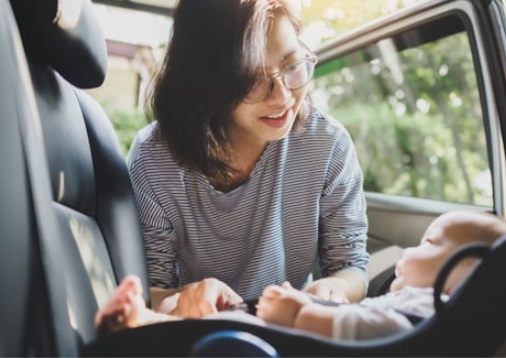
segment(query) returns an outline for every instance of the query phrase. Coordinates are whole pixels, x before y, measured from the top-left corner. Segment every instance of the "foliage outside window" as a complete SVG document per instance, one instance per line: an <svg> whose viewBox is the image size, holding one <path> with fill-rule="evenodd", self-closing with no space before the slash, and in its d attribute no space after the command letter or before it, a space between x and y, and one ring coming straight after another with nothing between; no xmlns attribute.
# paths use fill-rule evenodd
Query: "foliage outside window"
<svg viewBox="0 0 506 358"><path fill-rule="evenodd" d="M316 70L312 98L314 103L331 114L347 127L354 140L364 173L364 187L367 191L487 206L493 206L492 187L480 101L470 45L466 33L462 31L449 36L414 46L397 47L396 39L385 39L348 55L321 64Z"/></svg>
<svg viewBox="0 0 506 358"><path fill-rule="evenodd" d="M140 109L124 110L116 108L111 108L107 109L107 105L104 105L118 137L123 154L126 157L137 132L147 124L144 112Z"/></svg>

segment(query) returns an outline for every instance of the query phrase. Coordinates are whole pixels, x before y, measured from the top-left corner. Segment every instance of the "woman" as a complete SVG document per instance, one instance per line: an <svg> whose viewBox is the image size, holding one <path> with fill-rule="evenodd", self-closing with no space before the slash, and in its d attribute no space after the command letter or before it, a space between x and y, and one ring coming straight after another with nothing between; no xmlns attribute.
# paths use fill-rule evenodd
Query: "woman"
<svg viewBox="0 0 506 358"><path fill-rule="evenodd" d="M159 311L185 317L198 317L224 309L243 300L253 300L259 297L266 286L288 281L297 289L334 301L356 301L363 298L367 284L365 269L368 259L365 247L367 224L362 186L362 175L350 137L342 126L310 105L305 98L317 59L299 39L302 28L298 14L289 0L180 0L175 12L173 32L166 58L154 82L149 109L156 120L138 134L129 157L129 166L143 229L153 305ZM311 282L312 270L317 262L324 278Z"/></svg>

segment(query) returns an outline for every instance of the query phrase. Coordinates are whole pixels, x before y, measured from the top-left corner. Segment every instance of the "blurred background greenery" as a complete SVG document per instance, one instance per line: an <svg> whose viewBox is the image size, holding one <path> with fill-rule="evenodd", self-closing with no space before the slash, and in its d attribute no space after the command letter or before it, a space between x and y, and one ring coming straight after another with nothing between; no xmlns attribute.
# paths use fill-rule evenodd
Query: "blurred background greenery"
<svg viewBox="0 0 506 358"><path fill-rule="evenodd" d="M111 106L106 103L102 104L108 114L111 121L117 133L123 154L126 157L137 132L147 124L145 115L142 109L140 108L122 109L117 107L107 108Z"/></svg>

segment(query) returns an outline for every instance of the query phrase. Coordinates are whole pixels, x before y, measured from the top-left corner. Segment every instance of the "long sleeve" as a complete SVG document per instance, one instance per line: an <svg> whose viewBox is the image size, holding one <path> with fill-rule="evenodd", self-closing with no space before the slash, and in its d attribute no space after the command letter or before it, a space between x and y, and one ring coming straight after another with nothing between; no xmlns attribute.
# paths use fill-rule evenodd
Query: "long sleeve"
<svg viewBox="0 0 506 358"><path fill-rule="evenodd" d="M364 306L353 304L351 305L344 305L339 308L343 308L336 311L333 322L332 338L337 339L354 340L371 339L391 335L413 327L410 321L403 315L391 309L387 310L372 306Z"/></svg>
<svg viewBox="0 0 506 358"><path fill-rule="evenodd" d="M156 195L152 189L149 179L149 175L146 173L145 166L149 165L150 161L136 161L135 158L140 147L134 145L130 154L129 159L130 174L143 234L148 271L149 283L151 287L170 288L178 287L177 266L176 262L177 258L177 239L175 231L171 222L163 207L156 199Z"/></svg>
<svg viewBox="0 0 506 358"><path fill-rule="evenodd" d="M343 304L337 308L333 320L332 338L336 339L357 340L379 338L397 333L413 327L412 323L408 319L403 313L416 315L423 317L428 317L434 313L433 296L433 292L432 288L421 288L408 286L397 292L392 292L382 296L364 299L360 304Z"/></svg>
<svg viewBox="0 0 506 358"><path fill-rule="evenodd" d="M320 250L321 254L320 265L323 277L343 269L357 269L365 271L369 256L366 252L367 225L366 204L362 188L362 174L351 139L345 129L341 126L341 131L337 133L337 138L329 162L326 181L320 202Z"/></svg>

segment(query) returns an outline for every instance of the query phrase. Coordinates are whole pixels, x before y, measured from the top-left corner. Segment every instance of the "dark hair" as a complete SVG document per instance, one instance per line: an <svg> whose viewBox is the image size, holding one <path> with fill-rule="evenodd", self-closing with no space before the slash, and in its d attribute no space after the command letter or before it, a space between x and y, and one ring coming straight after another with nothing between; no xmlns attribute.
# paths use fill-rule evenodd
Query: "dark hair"
<svg viewBox="0 0 506 358"><path fill-rule="evenodd" d="M163 63L152 84L152 91L147 110L159 123L161 134L175 158L183 165L199 170L208 176L230 177L232 170L227 163L228 153L227 127L230 122L232 111L246 96L254 85L258 68L263 68L266 49L266 38L273 16L280 12L290 20L297 34L301 32L302 26L296 9L292 8L288 0L180 0L175 11L173 28L168 50Z"/></svg>

